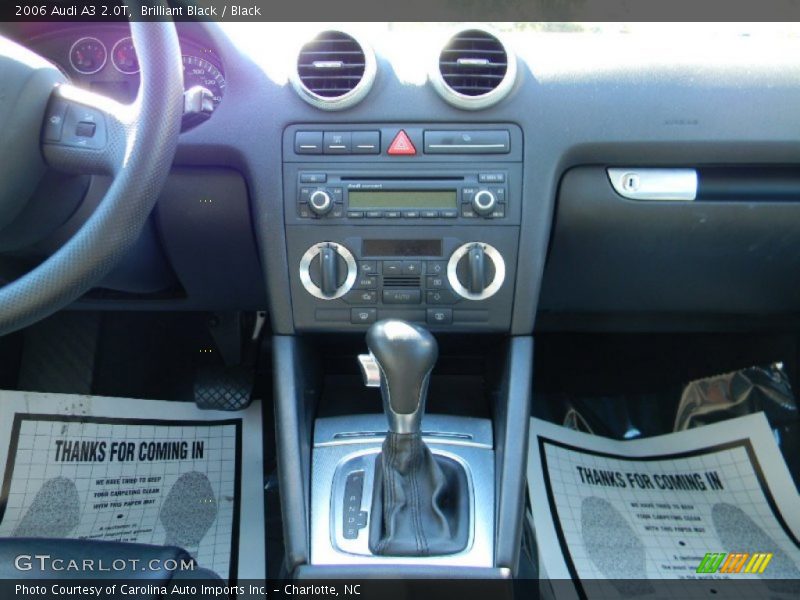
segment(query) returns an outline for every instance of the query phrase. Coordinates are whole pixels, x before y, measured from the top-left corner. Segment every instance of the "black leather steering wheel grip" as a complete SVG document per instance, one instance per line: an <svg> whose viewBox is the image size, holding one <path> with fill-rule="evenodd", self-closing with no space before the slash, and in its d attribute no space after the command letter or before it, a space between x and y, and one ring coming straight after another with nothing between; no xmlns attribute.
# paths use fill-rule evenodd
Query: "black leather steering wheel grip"
<svg viewBox="0 0 800 600"><path fill-rule="evenodd" d="M99 206L79 231L56 252L32 271L0 289L0 335L15 331L46 317L74 301L96 284L115 266L136 241L160 193L170 169L177 144L182 114L183 74L179 41L173 22L133 22L130 26L141 69L141 83L136 101L131 105L122 105L99 95L64 84L54 89L50 101L66 102L69 110L81 111L86 109L103 121L106 137L101 147L83 147L54 142L42 134L42 154L51 168L74 173L107 173L113 175L113 183ZM29 133L38 140L44 126Z"/></svg>

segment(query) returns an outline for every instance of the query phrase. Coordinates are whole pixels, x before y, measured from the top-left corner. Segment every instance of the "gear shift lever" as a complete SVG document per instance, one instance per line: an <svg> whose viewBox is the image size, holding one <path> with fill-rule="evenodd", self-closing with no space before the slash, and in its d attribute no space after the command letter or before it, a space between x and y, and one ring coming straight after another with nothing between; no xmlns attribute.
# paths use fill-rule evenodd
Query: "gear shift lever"
<svg viewBox="0 0 800 600"><path fill-rule="evenodd" d="M367 344L380 372L380 384L384 410L388 420L389 429L376 463L370 524L369 548L376 554L399 556L425 556L457 553L465 548L467 542L469 514L467 480L462 467L449 458L435 457L422 439L421 426L430 376L438 355L438 347L435 339L425 328L399 320L385 320L373 324L367 332Z"/></svg>
<svg viewBox="0 0 800 600"><path fill-rule="evenodd" d="M381 391L383 399L383 408L388 420L390 432L401 434L420 433L421 421L424 411L430 374L438 356L438 348L435 338L424 328L399 320L387 320L378 322L369 329L366 337L367 345L377 363L381 373Z"/></svg>

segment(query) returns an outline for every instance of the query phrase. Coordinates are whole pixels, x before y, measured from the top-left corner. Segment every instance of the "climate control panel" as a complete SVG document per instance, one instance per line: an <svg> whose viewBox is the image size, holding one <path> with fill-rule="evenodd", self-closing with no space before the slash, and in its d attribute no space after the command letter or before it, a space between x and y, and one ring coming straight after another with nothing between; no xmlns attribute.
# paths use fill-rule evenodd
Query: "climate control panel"
<svg viewBox="0 0 800 600"><path fill-rule="evenodd" d="M363 237L363 231L355 228L337 228L337 236L322 240L304 228L291 229L292 292L296 326L302 330L327 330L366 326L382 318L399 318L424 323L436 329L461 330L501 330L509 327L518 232L502 227L482 228L478 240L442 234L441 228L432 227L410 232L404 228L382 233L385 237Z"/></svg>

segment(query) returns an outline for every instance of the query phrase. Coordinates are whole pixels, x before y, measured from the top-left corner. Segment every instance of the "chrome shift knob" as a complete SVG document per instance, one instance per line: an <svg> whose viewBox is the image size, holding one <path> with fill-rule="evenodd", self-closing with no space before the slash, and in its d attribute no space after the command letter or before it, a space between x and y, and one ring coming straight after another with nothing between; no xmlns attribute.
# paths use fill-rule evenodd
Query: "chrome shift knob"
<svg viewBox="0 0 800 600"><path fill-rule="evenodd" d="M390 319L377 322L371 326L366 335L367 345L380 370L381 389L384 411L387 417L390 432L405 434L420 432L422 416L424 412L428 386L430 375L438 356L438 346L432 334L424 328L401 320Z"/></svg>

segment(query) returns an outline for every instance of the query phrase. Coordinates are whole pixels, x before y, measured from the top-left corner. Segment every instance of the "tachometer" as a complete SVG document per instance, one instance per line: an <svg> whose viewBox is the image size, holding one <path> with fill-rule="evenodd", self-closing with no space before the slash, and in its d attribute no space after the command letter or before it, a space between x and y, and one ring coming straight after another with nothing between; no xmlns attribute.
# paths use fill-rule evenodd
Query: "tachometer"
<svg viewBox="0 0 800 600"><path fill-rule="evenodd" d="M195 86L201 86L209 90L212 94L215 107L221 102L226 83L224 77L218 68L208 61L200 57L188 55L182 56L184 71L184 89L189 89Z"/></svg>
<svg viewBox="0 0 800 600"><path fill-rule="evenodd" d="M124 74L132 75L140 71L138 60L131 37L125 37L116 42L112 49L111 53L112 63L117 70Z"/></svg>
<svg viewBox="0 0 800 600"><path fill-rule="evenodd" d="M78 72L86 75L90 75L99 72L105 65L107 61L107 50L103 42L96 38L92 37L84 37L77 40L71 47L69 58L71 66Z"/></svg>

